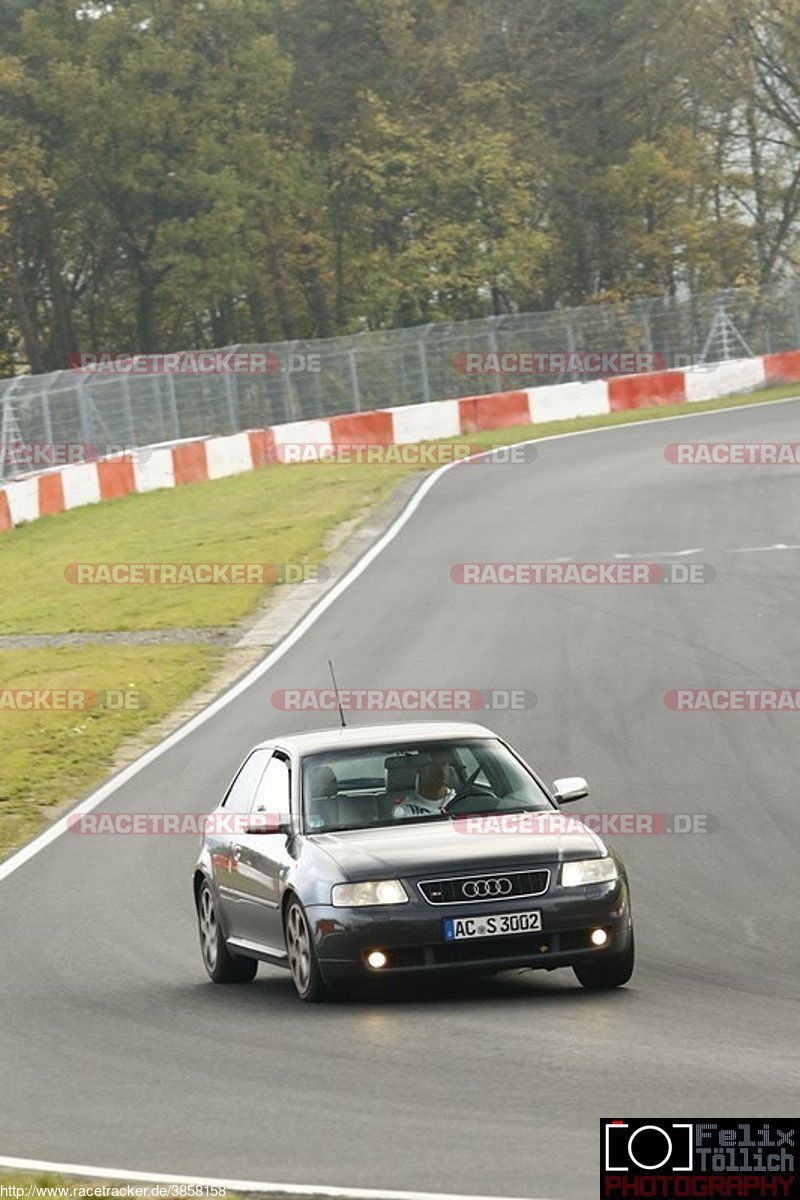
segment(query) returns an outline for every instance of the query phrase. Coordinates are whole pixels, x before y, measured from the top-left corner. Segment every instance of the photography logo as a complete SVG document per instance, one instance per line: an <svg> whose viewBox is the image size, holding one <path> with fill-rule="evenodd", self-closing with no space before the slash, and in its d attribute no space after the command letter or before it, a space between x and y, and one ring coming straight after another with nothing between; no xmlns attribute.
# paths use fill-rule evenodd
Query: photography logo
<svg viewBox="0 0 800 1200"><path fill-rule="evenodd" d="M619 1118L601 1120L601 1154L600 1197L643 1197L647 1198L780 1197L789 1200L800 1198L796 1159L800 1122L795 1118L754 1118L681 1120Z"/></svg>

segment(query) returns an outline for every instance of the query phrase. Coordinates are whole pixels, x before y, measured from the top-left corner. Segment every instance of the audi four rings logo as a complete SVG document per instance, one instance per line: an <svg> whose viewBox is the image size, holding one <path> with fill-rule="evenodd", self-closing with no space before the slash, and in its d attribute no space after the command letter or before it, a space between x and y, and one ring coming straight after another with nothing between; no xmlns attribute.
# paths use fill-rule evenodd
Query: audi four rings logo
<svg viewBox="0 0 800 1200"><path fill-rule="evenodd" d="M462 892L465 897L473 899L506 896L512 893L513 887L511 880L507 878L498 878L494 879L483 879L466 881L462 886Z"/></svg>

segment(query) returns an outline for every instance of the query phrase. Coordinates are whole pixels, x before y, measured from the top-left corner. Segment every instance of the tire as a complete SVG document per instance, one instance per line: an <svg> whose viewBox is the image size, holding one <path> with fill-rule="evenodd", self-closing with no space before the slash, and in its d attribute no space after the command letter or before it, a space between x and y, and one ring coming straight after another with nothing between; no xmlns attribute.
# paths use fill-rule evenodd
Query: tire
<svg viewBox="0 0 800 1200"><path fill-rule="evenodd" d="M289 902L285 915L285 935L290 969L295 988L300 999L309 1003L325 1002L332 995L322 976L317 956L304 910L298 899L294 898Z"/></svg>
<svg viewBox="0 0 800 1200"><path fill-rule="evenodd" d="M623 986L628 983L633 973L635 958L634 935L631 929L629 946L623 954L596 961L590 961L572 967L578 980L586 990L609 990Z"/></svg>
<svg viewBox="0 0 800 1200"><path fill-rule="evenodd" d="M257 960L245 957L233 956L228 949L218 918L215 901L209 884L204 881L201 886L197 898L197 911L201 950L204 964L210 979L216 983L243 983L251 981L255 977L258 967Z"/></svg>

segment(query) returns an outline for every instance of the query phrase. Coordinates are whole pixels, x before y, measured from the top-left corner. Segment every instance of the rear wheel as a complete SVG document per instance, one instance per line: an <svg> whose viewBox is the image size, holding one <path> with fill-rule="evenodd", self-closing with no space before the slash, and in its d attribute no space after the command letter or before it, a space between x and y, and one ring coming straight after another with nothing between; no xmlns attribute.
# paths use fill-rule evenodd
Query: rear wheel
<svg viewBox="0 0 800 1200"><path fill-rule="evenodd" d="M622 954L580 964L573 967L574 973L583 987L589 990L610 990L627 984L633 974L635 957L634 937L631 929L629 948Z"/></svg>
<svg viewBox="0 0 800 1200"><path fill-rule="evenodd" d="M216 983L239 983L251 981L255 977L259 963L254 959L233 956L228 950L218 918L216 906L212 892L207 882L203 882L198 895L197 902L198 924L203 961L209 977Z"/></svg>
<svg viewBox="0 0 800 1200"><path fill-rule="evenodd" d="M329 998L330 992L322 976L306 916L300 902L295 898L290 901L286 912L285 921L286 942L290 969L297 993L303 1001L311 1003L323 1002Z"/></svg>

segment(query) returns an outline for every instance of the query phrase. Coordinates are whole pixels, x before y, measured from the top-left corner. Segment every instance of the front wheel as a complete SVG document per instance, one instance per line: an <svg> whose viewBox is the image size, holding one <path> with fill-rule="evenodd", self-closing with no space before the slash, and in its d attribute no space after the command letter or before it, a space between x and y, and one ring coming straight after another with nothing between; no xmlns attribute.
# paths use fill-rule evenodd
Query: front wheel
<svg viewBox="0 0 800 1200"><path fill-rule="evenodd" d="M258 967L258 961L245 957L234 957L228 950L222 930L219 923L215 901L208 882L201 885L197 900L198 925L203 959L206 970L212 981L216 983L238 983L249 982L255 977Z"/></svg>
<svg viewBox="0 0 800 1200"><path fill-rule="evenodd" d="M633 929L631 930L629 946L623 954L594 961L589 961L573 967L574 973L583 987L589 990L608 990L623 986L629 982L634 970L635 953Z"/></svg>
<svg viewBox="0 0 800 1200"><path fill-rule="evenodd" d="M285 919L285 931L289 965L296 990L300 998L305 1002L318 1003L327 1000L330 994L322 976L305 913L299 900L292 898L287 909Z"/></svg>

